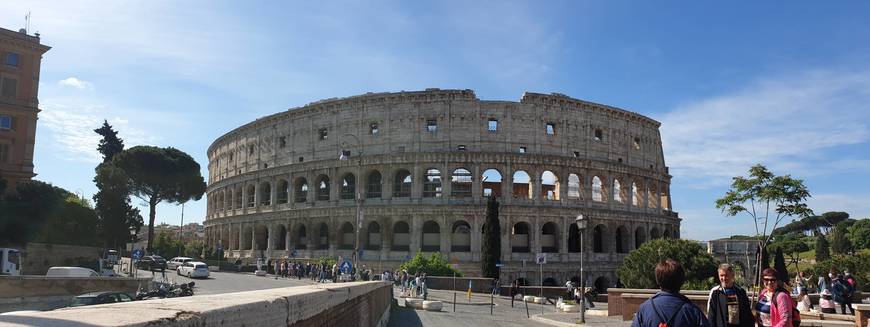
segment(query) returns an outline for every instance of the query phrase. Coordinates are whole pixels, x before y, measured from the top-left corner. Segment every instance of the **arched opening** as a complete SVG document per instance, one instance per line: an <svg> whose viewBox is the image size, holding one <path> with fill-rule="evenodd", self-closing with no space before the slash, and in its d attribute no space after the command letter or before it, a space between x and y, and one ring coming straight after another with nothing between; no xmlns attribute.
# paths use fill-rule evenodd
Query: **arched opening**
<svg viewBox="0 0 870 327"><path fill-rule="evenodd" d="M393 229L393 240L391 248L394 251L409 251L410 239L410 231L409 226L405 221L399 221L394 224Z"/></svg>
<svg viewBox="0 0 870 327"><path fill-rule="evenodd" d="M660 194L660 204L662 209L665 210L670 210L669 203L669 196L667 192L666 191L662 191Z"/></svg>
<svg viewBox="0 0 870 327"><path fill-rule="evenodd" d="M368 224L367 232L366 249L369 250L380 250L382 245L382 241L381 230L380 226L377 222L373 221Z"/></svg>
<svg viewBox="0 0 870 327"><path fill-rule="evenodd" d="M549 277L543 280L543 286L548 287L554 287L559 286L558 282L553 278L551 277Z"/></svg>
<svg viewBox="0 0 870 327"><path fill-rule="evenodd" d="M650 230L650 239L653 240L661 238L658 228L654 227Z"/></svg>
<svg viewBox="0 0 870 327"><path fill-rule="evenodd" d="M451 175L451 196L454 198L466 198L471 197L472 185L472 177L471 173L467 170L463 168L458 168L453 171Z"/></svg>
<svg viewBox="0 0 870 327"><path fill-rule="evenodd" d="M301 224L300 224L298 225L297 226L296 237L295 248L298 249L307 249L307 244L308 240L307 233L305 225Z"/></svg>
<svg viewBox="0 0 870 327"><path fill-rule="evenodd" d="M558 253L557 230L556 224L552 222L548 222L542 226L541 235L541 242L542 252L549 253Z"/></svg>
<svg viewBox="0 0 870 327"><path fill-rule="evenodd" d="M235 200L235 204L234 208L237 209L241 209L243 206L243 198L242 189L243 188L239 187L234 191Z"/></svg>
<svg viewBox="0 0 870 327"><path fill-rule="evenodd" d="M671 238L670 231L669 229L665 228L662 233L662 238L668 239Z"/></svg>
<svg viewBox="0 0 870 327"><path fill-rule="evenodd" d="M633 182L631 187L632 197L632 205L634 206L638 206L638 207L642 205L642 194L636 183Z"/></svg>
<svg viewBox="0 0 870 327"><path fill-rule="evenodd" d="M454 223L452 228L451 239L451 252L470 252L471 234L470 235L471 227L465 220L461 220Z"/></svg>
<svg viewBox="0 0 870 327"><path fill-rule="evenodd" d="M268 245L268 227L261 225L256 226L254 234L256 246L256 250L266 250Z"/></svg>
<svg viewBox="0 0 870 327"><path fill-rule="evenodd" d="M412 178L409 170L401 169L396 172L394 181L393 186L394 188L393 193L393 197L410 197L411 193L412 183Z"/></svg>
<svg viewBox="0 0 870 327"><path fill-rule="evenodd" d="M247 197L247 207L255 207L256 203L255 202L255 186L251 185L250 184L247 188L247 193L246 191Z"/></svg>
<svg viewBox="0 0 870 327"><path fill-rule="evenodd" d="M608 278L603 276L601 276L596 279L594 283L595 288L597 293L602 294L606 294L607 290L610 286L610 282Z"/></svg>
<svg viewBox="0 0 870 327"><path fill-rule="evenodd" d="M341 227L340 232L341 230L341 240L339 248L345 250L349 250L354 248L354 229L353 225L349 222L344 222Z"/></svg>
<svg viewBox="0 0 870 327"><path fill-rule="evenodd" d="M579 229L575 223L571 223L569 226L568 243L568 251L574 253L581 252L580 233Z"/></svg>
<svg viewBox="0 0 870 327"><path fill-rule="evenodd" d="M329 248L329 229L327 223L321 223L318 230L317 249L322 250Z"/></svg>
<svg viewBox="0 0 870 327"><path fill-rule="evenodd" d="M556 201L560 201L560 183L557 176L553 172L549 171L544 171L541 176L542 190L542 194L545 200Z"/></svg>
<svg viewBox="0 0 870 327"><path fill-rule="evenodd" d="M233 190L231 189L227 189L226 194L227 194L226 201L227 201L226 205L226 209L228 210L232 210L234 209L233 196Z"/></svg>
<svg viewBox="0 0 870 327"><path fill-rule="evenodd" d="M500 197L502 194L502 175L498 170L494 169L488 169L482 173L482 196L487 197L491 196Z"/></svg>
<svg viewBox="0 0 870 327"><path fill-rule="evenodd" d="M647 194L648 192L648 198L647 196L648 202L648 207L651 208L659 208L659 202L658 204L659 199L655 187L653 187L648 189Z"/></svg>
<svg viewBox="0 0 870 327"><path fill-rule="evenodd" d="M438 224L434 221L428 221L423 224L422 233L422 245L421 250L425 252L435 252L440 251L440 228Z"/></svg>
<svg viewBox="0 0 870 327"><path fill-rule="evenodd" d="M326 201L330 200L330 181L329 177L325 175L321 175L318 179L317 185L316 198L317 201Z"/></svg>
<svg viewBox="0 0 870 327"><path fill-rule="evenodd" d="M427 170L425 175L423 179L423 197L430 198L440 198L442 194L441 174L439 170L434 168L431 168Z"/></svg>
<svg viewBox="0 0 870 327"><path fill-rule="evenodd" d="M225 207L225 193L222 191L221 191L218 196L218 203L217 203L219 212L220 211L224 211Z"/></svg>
<svg viewBox="0 0 870 327"><path fill-rule="evenodd" d="M606 250L604 241L606 230L603 225L597 225L593 231L593 252L598 253L604 253Z"/></svg>
<svg viewBox="0 0 870 327"><path fill-rule="evenodd" d="M530 229L528 224L524 222L518 222L513 226L511 234L511 244L512 252L519 253L526 253L530 252L530 242L529 231Z"/></svg>
<svg viewBox="0 0 870 327"><path fill-rule="evenodd" d="M568 188L567 197L570 199L581 199L580 188L581 184L580 180L579 175L571 173L568 178Z"/></svg>
<svg viewBox="0 0 870 327"><path fill-rule="evenodd" d="M356 185L355 176L350 173L346 173L342 178L341 182L340 195L340 199L346 200L355 199Z"/></svg>
<svg viewBox="0 0 870 327"><path fill-rule="evenodd" d="M618 202L619 203L623 203L624 201L624 197L622 193L622 189L621 184L618 179L614 179L613 184L613 189L614 201Z"/></svg>
<svg viewBox="0 0 870 327"><path fill-rule="evenodd" d="M285 226L283 225L278 225L276 228L277 235L276 236L277 241L276 245L276 249L281 250L289 250L288 246L287 245L287 230Z"/></svg>
<svg viewBox="0 0 870 327"><path fill-rule="evenodd" d="M285 204L289 202L289 185L287 181L282 179L278 182L277 196L277 200L278 204Z"/></svg>
<svg viewBox="0 0 870 327"><path fill-rule="evenodd" d="M520 286L529 286L529 283L527 279L525 278L517 278L516 281L519 287Z"/></svg>
<svg viewBox="0 0 870 327"><path fill-rule="evenodd" d="M643 227L638 227L635 231L635 249L640 248L642 244L646 242L646 238L645 231Z"/></svg>
<svg viewBox="0 0 870 327"><path fill-rule="evenodd" d="M592 180L592 200L598 202L603 202L605 198L604 195L603 184L601 180L598 176L594 176Z"/></svg>
<svg viewBox="0 0 870 327"><path fill-rule="evenodd" d="M271 205L271 187L270 183L266 182L260 184L260 190L261 188L260 197L260 205L263 206L267 206Z"/></svg>
<svg viewBox="0 0 870 327"><path fill-rule="evenodd" d="M382 178L381 174L377 171L372 171L368 176L367 180L366 189L366 198L381 198L382 194L383 187L382 182Z"/></svg>
<svg viewBox="0 0 870 327"><path fill-rule="evenodd" d="M619 253L627 253L630 248L629 235L627 229L623 226L619 226L616 230L615 234L615 238L616 252Z"/></svg>
<svg viewBox="0 0 870 327"><path fill-rule="evenodd" d="M294 193L294 198L296 203L303 203L307 201L308 191L309 187L305 178L300 178L295 182Z"/></svg>
<svg viewBox="0 0 870 327"><path fill-rule="evenodd" d="M532 190L530 186L530 179L529 174L522 170L519 170L514 173L513 178L513 187L512 191L514 199L532 199Z"/></svg>

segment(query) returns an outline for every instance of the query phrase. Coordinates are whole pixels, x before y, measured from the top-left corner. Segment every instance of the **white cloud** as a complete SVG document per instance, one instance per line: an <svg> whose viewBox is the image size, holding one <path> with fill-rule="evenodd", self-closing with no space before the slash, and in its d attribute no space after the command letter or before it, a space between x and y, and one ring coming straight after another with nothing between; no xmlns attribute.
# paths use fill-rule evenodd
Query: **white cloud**
<svg viewBox="0 0 870 327"><path fill-rule="evenodd" d="M752 164L763 163L775 170L782 169L791 174L804 175L818 174L824 165L830 165L830 158L825 156L838 147L866 143L870 137L870 72L858 70L850 72L818 71L806 72L759 81L733 93L693 102L679 107L662 118L662 137L667 159L674 177L688 179L689 187L702 188L729 183L732 176L743 175ZM865 160L851 161L847 160L840 163L853 168Z"/></svg>
<svg viewBox="0 0 870 327"><path fill-rule="evenodd" d="M71 87L79 89L92 89L93 87L91 83L86 81L81 80L75 77L70 77L59 81L58 84L61 86Z"/></svg>
<svg viewBox="0 0 870 327"><path fill-rule="evenodd" d="M827 193L823 194L814 194L807 202L808 206L813 209L815 214L819 215L826 212L833 211L844 211L849 213L851 218L857 219L870 217L870 194L848 194Z"/></svg>

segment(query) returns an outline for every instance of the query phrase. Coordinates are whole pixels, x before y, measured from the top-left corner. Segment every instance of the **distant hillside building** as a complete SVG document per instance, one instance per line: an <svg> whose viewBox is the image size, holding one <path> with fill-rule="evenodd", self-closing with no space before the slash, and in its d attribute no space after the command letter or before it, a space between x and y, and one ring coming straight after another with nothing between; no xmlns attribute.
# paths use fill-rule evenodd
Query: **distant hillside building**
<svg viewBox="0 0 870 327"><path fill-rule="evenodd" d="M39 34L34 36L28 35L24 29L18 32L0 28L0 176L7 181L6 192L14 192L18 183L29 181L35 176L33 163L35 136L38 112L38 88L42 55L51 48L40 43Z"/></svg>

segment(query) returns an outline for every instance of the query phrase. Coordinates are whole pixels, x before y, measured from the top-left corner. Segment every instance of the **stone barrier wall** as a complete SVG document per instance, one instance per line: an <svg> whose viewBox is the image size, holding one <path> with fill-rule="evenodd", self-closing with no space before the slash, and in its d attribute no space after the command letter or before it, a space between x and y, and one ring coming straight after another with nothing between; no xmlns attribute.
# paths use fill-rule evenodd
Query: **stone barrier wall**
<svg viewBox="0 0 870 327"><path fill-rule="evenodd" d="M0 325L15 324L34 326L290 326L387 326L392 298L391 284L383 282L353 282L355 283L325 284L244 292L130 302L61 309L47 312L0 316Z"/></svg>
<svg viewBox="0 0 870 327"><path fill-rule="evenodd" d="M19 310L51 310L67 306L73 297L85 293L99 291L122 291L134 295L140 284L144 289L149 286L151 278L89 277L56 277L34 276L0 276L0 313Z"/></svg>
<svg viewBox="0 0 870 327"><path fill-rule="evenodd" d="M42 243L28 243L22 251L22 269L21 273L24 275L45 275L49 267L58 266L77 266L86 267L97 270L98 260L102 255L103 252L102 248L96 247L69 245Z"/></svg>

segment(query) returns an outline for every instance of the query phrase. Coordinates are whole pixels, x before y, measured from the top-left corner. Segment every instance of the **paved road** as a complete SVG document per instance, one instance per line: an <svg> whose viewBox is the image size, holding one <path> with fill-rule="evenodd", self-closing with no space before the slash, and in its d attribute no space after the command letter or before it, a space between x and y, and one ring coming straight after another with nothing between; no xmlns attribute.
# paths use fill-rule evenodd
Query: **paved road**
<svg viewBox="0 0 870 327"><path fill-rule="evenodd" d="M258 276L248 273L211 272L209 278L205 279L200 278L190 279L184 276L178 276L174 271L166 271L166 280L170 281L174 281L178 283L195 282L195 287L194 291L196 295L217 294L247 291L298 286L314 284L308 279L289 279L283 278L275 279L273 275L265 277ZM162 276L158 271L155 275L155 280L163 280ZM148 276L152 273L148 272L142 275L140 271L140 276L144 276Z"/></svg>
<svg viewBox="0 0 870 327"><path fill-rule="evenodd" d="M455 313L453 310L453 305L445 303L442 312L433 312L404 308L404 302L398 292L394 292L394 297L399 301L399 306L393 309L389 326L467 326L471 325L478 326L541 326L543 323L527 318L525 306L521 301L515 302L515 306L511 308L510 300L499 298L494 299L493 315L490 315L490 305L475 305L461 304L465 294L459 294ZM541 305L529 304L529 315L541 314ZM556 313L555 308L551 304L543 307L545 313ZM445 293L443 297L453 298L449 291L437 291Z"/></svg>

